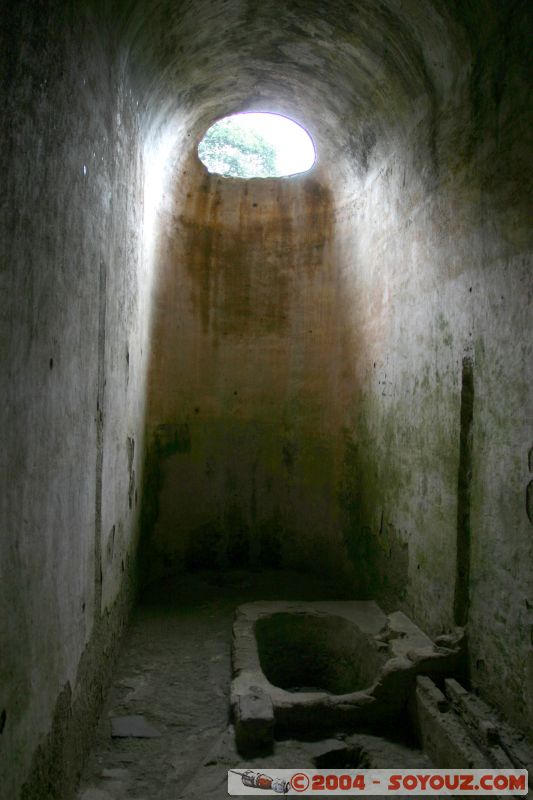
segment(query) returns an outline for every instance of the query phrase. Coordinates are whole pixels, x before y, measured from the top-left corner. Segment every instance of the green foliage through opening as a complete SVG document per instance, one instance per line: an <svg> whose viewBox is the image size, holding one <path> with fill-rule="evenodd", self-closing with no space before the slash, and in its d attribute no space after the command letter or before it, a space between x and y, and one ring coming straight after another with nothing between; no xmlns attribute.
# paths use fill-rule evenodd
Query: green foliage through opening
<svg viewBox="0 0 533 800"><path fill-rule="evenodd" d="M209 129L199 145L198 152L200 159L210 172L232 177L246 178L259 177L277 177L282 174L278 169L275 149L268 141L255 131L244 127L234 118L225 118L216 123Z"/></svg>

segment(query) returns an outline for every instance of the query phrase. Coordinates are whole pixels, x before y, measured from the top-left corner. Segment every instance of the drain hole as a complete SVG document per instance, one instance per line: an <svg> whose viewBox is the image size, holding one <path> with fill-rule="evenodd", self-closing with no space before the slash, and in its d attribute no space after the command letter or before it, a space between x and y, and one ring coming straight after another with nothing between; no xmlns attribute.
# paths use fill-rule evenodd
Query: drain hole
<svg viewBox="0 0 533 800"><path fill-rule="evenodd" d="M348 746L336 748L313 758L313 762L317 768L328 769L347 769L363 767L370 767L370 763L367 754L359 747Z"/></svg>

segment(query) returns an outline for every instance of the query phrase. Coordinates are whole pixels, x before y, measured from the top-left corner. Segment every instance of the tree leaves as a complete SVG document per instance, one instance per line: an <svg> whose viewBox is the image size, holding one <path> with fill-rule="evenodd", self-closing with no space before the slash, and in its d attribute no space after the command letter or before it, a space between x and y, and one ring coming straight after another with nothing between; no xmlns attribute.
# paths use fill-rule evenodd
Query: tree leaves
<svg viewBox="0 0 533 800"><path fill-rule="evenodd" d="M210 172L230 177L248 178L257 177L275 177L279 175L276 160L276 152L274 147L258 133L242 126L233 118L225 118L216 123L209 129L199 145L198 152L200 158Z"/></svg>

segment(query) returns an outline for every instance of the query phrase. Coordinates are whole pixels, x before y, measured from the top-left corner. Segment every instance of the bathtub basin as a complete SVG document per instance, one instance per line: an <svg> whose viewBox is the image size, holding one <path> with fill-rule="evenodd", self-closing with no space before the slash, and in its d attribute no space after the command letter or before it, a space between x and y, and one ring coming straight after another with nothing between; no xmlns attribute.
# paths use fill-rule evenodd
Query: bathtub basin
<svg viewBox="0 0 533 800"><path fill-rule="evenodd" d="M436 676L454 674L459 661L460 647L437 647L402 611L387 615L372 601L279 602L251 602L236 609L233 628L231 704L238 749L244 756L271 752L275 737L319 739L337 732L379 729L400 725L410 694L414 692L417 674Z"/></svg>

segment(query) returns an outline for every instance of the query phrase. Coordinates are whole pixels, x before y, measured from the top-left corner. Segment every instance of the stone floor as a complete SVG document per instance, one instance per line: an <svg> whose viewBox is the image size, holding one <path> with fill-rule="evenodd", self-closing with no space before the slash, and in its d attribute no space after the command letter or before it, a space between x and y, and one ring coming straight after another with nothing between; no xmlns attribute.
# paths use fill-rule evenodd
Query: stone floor
<svg viewBox="0 0 533 800"><path fill-rule="evenodd" d="M257 599L338 599L335 587L299 574L262 573L258 574L231 573L227 574L202 574L174 579L146 595L136 611L116 669L114 680L103 710L93 749L86 765L77 798L83 800L193 800L227 798L227 769L248 767L311 768L318 755L339 746L339 741L316 743L279 742L272 757L243 762L235 750L233 731L229 721L230 655L231 629L234 610L240 603ZM384 767L429 767L429 763L423 753L370 736L358 736L358 744L364 756L360 766ZM111 738L111 718L140 715L160 735L149 738Z"/></svg>

